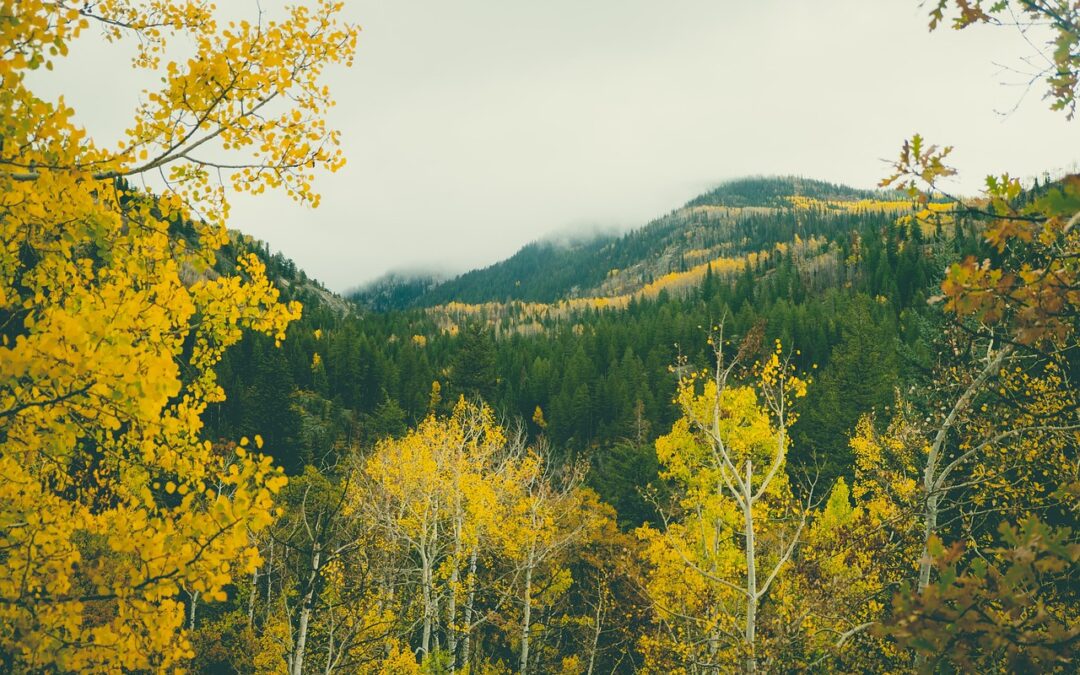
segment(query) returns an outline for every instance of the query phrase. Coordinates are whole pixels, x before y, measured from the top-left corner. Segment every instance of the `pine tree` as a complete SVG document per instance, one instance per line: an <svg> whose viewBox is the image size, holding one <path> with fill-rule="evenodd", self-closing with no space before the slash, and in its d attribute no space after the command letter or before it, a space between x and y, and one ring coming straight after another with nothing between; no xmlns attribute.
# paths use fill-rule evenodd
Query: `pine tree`
<svg viewBox="0 0 1080 675"><path fill-rule="evenodd" d="M490 333L478 324L470 324L462 334L458 352L452 371L452 382L459 393L468 396L478 396L485 400L493 400L498 382L496 366L496 355L494 342Z"/></svg>

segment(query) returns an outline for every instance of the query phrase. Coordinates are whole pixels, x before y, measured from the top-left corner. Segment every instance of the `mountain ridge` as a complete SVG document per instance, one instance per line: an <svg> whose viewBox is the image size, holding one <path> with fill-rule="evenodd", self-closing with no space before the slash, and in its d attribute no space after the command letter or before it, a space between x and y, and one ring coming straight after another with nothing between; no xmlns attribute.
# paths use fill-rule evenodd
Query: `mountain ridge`
<svg viewBox="0 0 1080 675"><path fill-rule="evenodd" d="M546 303L595 297L617 296L641 290L666 275L686 272L709 260L725 261L754 254L779 242L768 237L742 236L744 220L755 221L750 228L761 226L760 220L798 209L844 212L850 205L862 205L861 209L886 208L898 211L910 208L910 200L893 191L866 190L799 176L753 176L725 182L643 225L622 234L602 233L577 241L540 239L526 244L506 259L440 281L424 274L414 278L386 276L347 295L352 301L375 311L428 308L455 303ZM813 236L814 224L806 225L801 237ZM788 234L800 234L797 226Z"/></svg>

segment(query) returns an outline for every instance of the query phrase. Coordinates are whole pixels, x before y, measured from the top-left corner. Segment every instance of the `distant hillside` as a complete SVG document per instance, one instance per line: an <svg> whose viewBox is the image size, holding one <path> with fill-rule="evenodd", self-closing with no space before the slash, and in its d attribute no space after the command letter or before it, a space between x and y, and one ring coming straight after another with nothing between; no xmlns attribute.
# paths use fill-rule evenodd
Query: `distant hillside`
<svg viewBox="0 0 1080 675"><path fill-rule="evenodd" d="M216 251L216 258L212 268L196 270L188 267L182 271L181 277L187 284L202 278L215 278L236 273L240 257L252 253L264 264L268 278L280 291L282 301L300 301L306 308L322 307L342 315L354 313L357 307L344 298L328 289L318 280L309 276L292 260L280 252L271 253L269 244L239 231L229 229L227 242ZM170 237L192 249L197 247L198 230L193 222L177 219L170 222L169 233ZM134 188L124 179L117 179L115 186L123 195L123 200L155 200L153 195Z"/></svg>
<svg viewBox="0 0 1080 675"><path fill-rule="evenodd" d="M410 306L421 297L446 280L446 275L420 272L414 273L390 272L375 280L348 292L345 297L365 309L378 312L383 312Z"/></svg>
<svg viewBox="0 0 1080 675"><path fill-rule="evenodd" d="M727 182L689 201L686 207L707 206L723 206L736 207L759 206L784 206L784 198L796 195L824 201L841 200L881 199L886 194L890 199L895 197L894 193L883 193L879 191L862 190L818 180L796 177L748 177Z"/></svg>
<svg viewBox="0 0 1080 675"><path fill-rule="evenodd" d="M504 261L435 284L428 278L400 278L357 292L352 298L362 305L381 311L462 303L472 305L487 303L547 303L633 295L656 285L663 277L689 273L697 283L713 262L714 271L789 242L832 234L837 227L849 227L856 217L872 211L894 213L912 208L910 202L895 192L862 190L815 180L794 177L746 178L726 183L638 229L621 236L603 235L573 244L541 241L528 244Z"/></svg>
<svg viewBox="0 0 1080 675"><path fill-rule="evenodd" d="M630 253L611 244L617 241L615 237L603 235L591 240L569 244L541 241L528 244L508 259L482 269L471 271L437 285L415 299L414 305L431 306L455 301L473 303L490 301L519 300L530 302L552 302L573 293L581 288L588 288L603 280L606 269L602 266Z"/></svg>
<svg viewBox="0 0 1080 675"><path fill-rule="evenodd" d="M351 302L326 288L321 282L309 276L290 259L280 252L272 253L267 243L235 231L230 231L230 241L218 251L218 260L215 268L220 273L230 273L235 270L238 257L246 253L254 253L266 267L268 277L279 289L282 299L288 301L295 300L301 302L307 312L316 307L322 307L343 315L355 312L356 308Z"/></svg>
<svg viewBox="0 0 1080 675"><path fill-rule="evenodd" d="M631 233L573 242L536 242L500 263L441 282L428 275L389 275L353 296L373 312L354 306L351 315L332 310L333 301L308 302L279 350L270 339L254 334L228 353L218 372L228 400L210 410L207 434L216 439L260 433L290 473L338 451L342 437L370 444L424 418L434 407L443 411L461 396L481 395L508 419L521 418L538 434L537 407L543 412L543 433L555 446L591 459L598 492L616 504L628 525L638 524L652 512L645 500L625 498L625 483L644 484L634 465L620 466L620 453L633 446L653 457L651 438L672 426L675 380L668 368L683 356L700 365L709 359L704 330L722 320L732 336L762 331L767 344L776 339L795 349L798 368L821 372L798 428L792 465L826 457L825 476L835 477L849 465L848 433L861 414L889 406L899 385L897 360L919 361L931 353L922 332L937 310L927 303L948 263L981 250L976 224L959 221L944 203L922 207L891 193L866 192L802 179L751 179L727 184ZM266 246L237 236L227 252L233 257L246 246L268 259L272 276L291 294L333 297L282 257L269 255Z"/></svg>

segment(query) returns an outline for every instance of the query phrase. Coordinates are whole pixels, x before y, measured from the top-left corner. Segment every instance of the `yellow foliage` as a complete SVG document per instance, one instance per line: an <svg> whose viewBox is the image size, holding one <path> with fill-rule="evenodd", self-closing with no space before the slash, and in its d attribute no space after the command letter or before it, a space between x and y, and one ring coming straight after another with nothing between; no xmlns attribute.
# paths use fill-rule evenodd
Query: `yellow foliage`
<svg viewBox="0 0 1080 675"><path fill-rule="evenodd" d="M893 418L886 433L878 435L871 416L863 416L859 421L850 440L855 462L855 479L852 490L854 501L863 508L871 524L875 526L887 525L899 532L911 531L914 527L921 487L917 480L925 443L920 433L908 419L908 411L902 407Z"/></svg>
<svg viewBox="0 0 1080 675"><path fill-rule="evenodd" d="M262 627L258 642L258 652L254 655L253 664L257 675L280 675L287 672L286 665L286 645L289 641L290 628L286 620L274 618Z"/></svg>
<svg viewBox="0 0 1080 675"><path fill-rule="evenodd" d="M493 490L497 487L486 473L492 470L492 462L507 440L504 432L495 422L493 411L486 406L475 406L461 398L449 418L440 418L432 414L401 438L381 441L365 465L365 472L379 487L384 496L394 505L392 527L411 539L438 536L435 522L450 515L450 504L460 502L461 513L452 514L469 518L462 535L471 543L480 534L480 528L494 529L498 525L492 521L491 505L497 500Z"/></svg>
<svg viewBox="0 0 1080 675"><path fill-rule="evenodd" d="M821 200L799 195L794 195L786 198L793 208L801 210L837 211L855 213L889 213L910 210L913 204L912 200L874 200L870 199L836 200Z"/></svg>
<svg viewBox="0 0 1080 675"><path fill-rule="evenodd" d="M717 275L730 275L744 269L745 265L755 265L763 254L751 253L744 257L730 257L720 256L699 264L685 271L668 273L646 284L634 291L612 295L563 299L553 303L511 301L507 303L491 302L472 304L454 301L428 309L428 314L440 322L446 332L455 336L458 330L455 318L467 318L494 321L502 317L512 317L519 331L526 332L535 320L550 319L565 319L582 312L592 310L620 310L628 307L632 299L656 298L663 290L672 293L683 293L701 284L709 268ZM824 240L812 239L803 248L816 248L824 245ZM620 270L610 270L608 278L618 277Z"/></svg>
<svg viewBox="0 0 1080 675"><path fill-rule="evenodd" d="M460 399L448 418L431 414L401 439L384 439L363 462L364 479L352 486L348 509L364 512L364 518L377 526L387 546L410 561L401 574L411 582L419 609L422 634L430 637L439 631L461 630L466 597L513 593L536 608L550 606L567 593L574 581L569 568L554 559L572 539L586 539L606 523L607 512L597 506L595 495L578 488L581 474L572 472L555 480L556 471L543 451L524 447L519 438L509 440L489 407ZM477 556L488 563L528 571L523 576L484 582L468 569ZM502 617L513 623L512 613ZM419 655L425 657L423 639Z"/></svg>
<svg viewBox="0 0 1080 675"><path fill-rule="evenodd" d="M852 521L856 514L850 503L850 492L844 478L840 476L832 490L824 510L817 520L818 526L825 530L835 531Z"/></svg>
<svg viewBox="0 0 1080 675"><path fill-rule="evenodd" d="M234 188L254 192L278 186L301 201L318 203L311 186L312 168L341 166L336 136L322 119L331 102L318 78L326 64L350 61L356 32L335 22L338 4L292 8L285 21L219 26L210 5L200 2L106 0L84 5L28 0L2 3L0 27L0 137L0 319L6 338L0 350L0 550L0 648L20 669L68 671L172 670L191 656L179 594L181 586L210 601L222 599L235 574L249 575L260 560L247 535L271 523L273 496L286 481L265 459L242 448L219 448L199 439L205 405L223 399L213 368L246 328L280 338L301 310L298 304L283 305L256 256L242 256L235 275L210 274L218 249L227 241L225 185L211 181L219 175ZM74 123L74 112L62 101L44 101L33 93L24 74L79 46L72 41L93 22L102 26L109 41L133 37L134 66L161 74L161 87L144 95L123 141L115 151L99 147ZM120 180L153 171L168 177L168 190L156 196L127 190ZM209 140L240 156L240 170L208 164ZM183 63L163 63L166 47L176 37L193 46L194 55ZM169 231L176 222L192 223L193 235L182 240Z"/></svg>
<svg viewBox="0 0 1080 675"><path fill-rule="evenodd" d="M401 645L395 644L386 659L376 664L370 671L378 675L419 675L423 672L414 655L407 645Z"/></svg>
<svg viewBox="0 0 1080 675"><path fill-rule="evenodd" d="M751 650L760 657L774 647L767 644L750 645L739 638L749 620L765 625L782 617L777 611L763 618L749 619L748 596L763 591L764 578L774 579L769 597L788 598L788 554L780 542L799 536L797 510L783 466L788 444L787 427L794 419L786 409L792 399L805 395L807 383L793 373L778 343L776 351L756 367L757 382L734 386L717 373L698 385L705 373L682 377L675 401L684 413L668 434L655 441L663 476L680 486L679 517L666 520L663 530L645 526L636 531L644 546L643 556L647 566L646 590L665 629L639 638L648 671L677 670L695 663L736 663ZM750 572L750 557L754 557L754 576ZM754 546L754 556L748 555L747 546Z"/></svg>
<svg viewBox="0 0 1080 675"><path fill-rule="evenodd" d="M564 657L561 662L559 671L560 675L581 675L587 671L582 661L581 657L577 655L570 656Z"/></svg>

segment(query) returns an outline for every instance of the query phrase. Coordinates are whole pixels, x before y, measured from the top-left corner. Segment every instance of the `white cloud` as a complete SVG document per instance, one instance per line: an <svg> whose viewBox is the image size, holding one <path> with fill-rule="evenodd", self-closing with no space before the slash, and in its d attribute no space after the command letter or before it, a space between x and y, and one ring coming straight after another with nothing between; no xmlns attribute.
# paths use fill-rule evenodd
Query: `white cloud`
<svg viewBox="0 0 1080 675"><path fill-rule="evenodd" d="M237 200L232 225L268 241L338 291L393 269L429 265L459 269L490 264L535 238L574 227L631 227L645 223L723 179L744 175L794 173L871 188L904 138L917 130L935 142L952 144L963 178L956 187L972 193L988 171L1030 175L1076 162L1080 127L1049 111L1037 88L1017 111L1004 117L1022 93L994 63L1017 64L1031 49L1009 29L927 32L925 12L915 0L842 0L815 2L707 0L548 0L541 2L474 0L349 0L347 12L363 29L355 68L331 72L329 82L339 101L332 120L342 130L349 165L318 183L324 205L307 211L279 195ZM117 136L143 82L128 72L124 53L90 41L75 48L73 58L40 86L44 92L63 92L93 134ZM248 3L236 2L228 11L241 14Z"/></svg>

